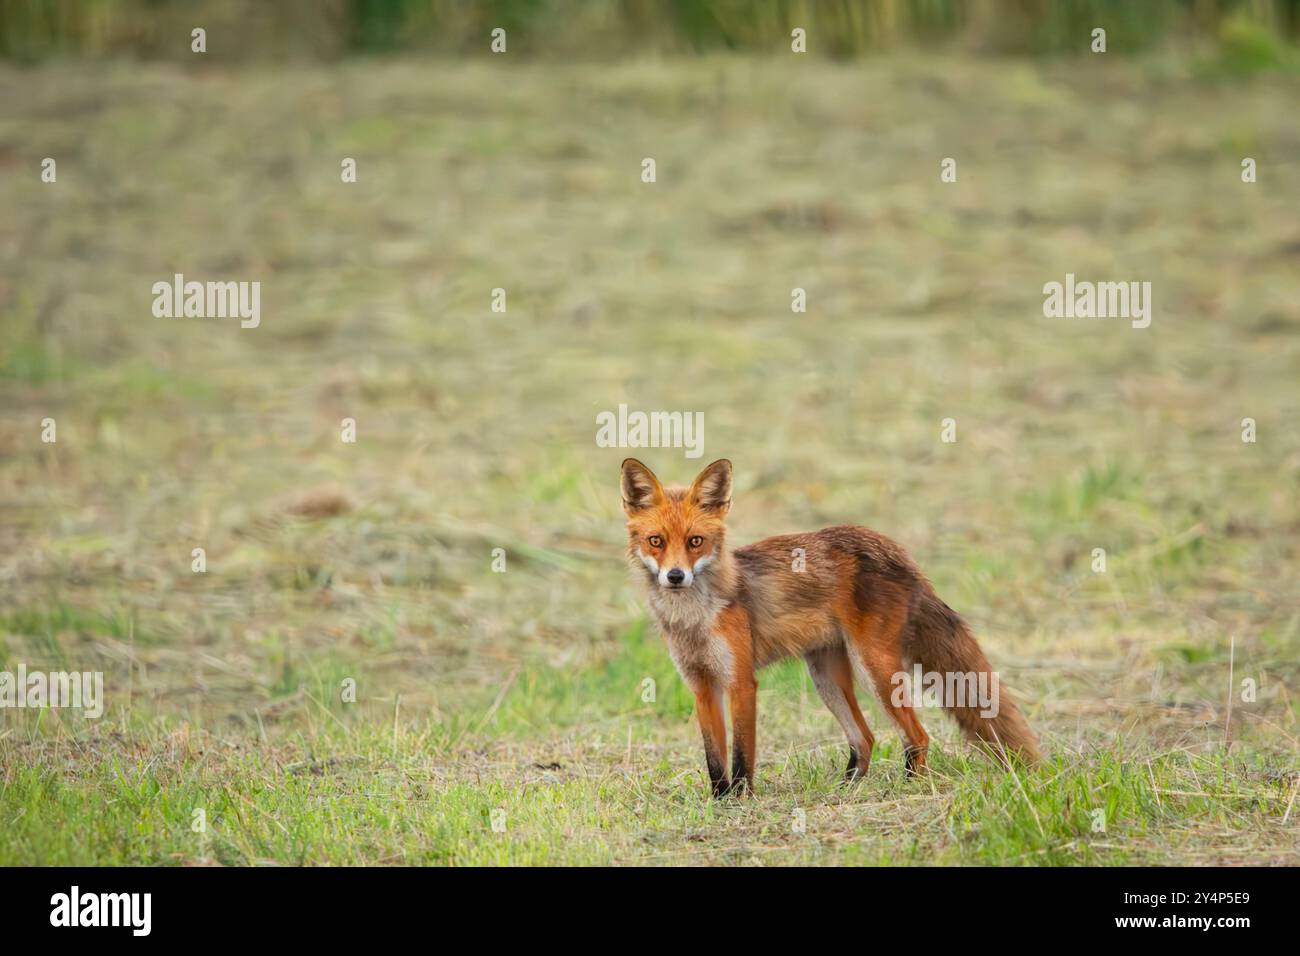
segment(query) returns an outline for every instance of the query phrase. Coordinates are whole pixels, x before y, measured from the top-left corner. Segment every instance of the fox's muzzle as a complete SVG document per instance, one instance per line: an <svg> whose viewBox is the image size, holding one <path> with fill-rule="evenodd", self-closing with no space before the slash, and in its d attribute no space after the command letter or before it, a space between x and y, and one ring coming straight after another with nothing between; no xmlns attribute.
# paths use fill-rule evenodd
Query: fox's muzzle
<svg viewBox="0 0 1300 956"><path fill-rule="evenodd" d="M690 587L693 583L694 577L693 572L677 567L661 570L658 576L658 582L661 587L671 589Z"/></svg>

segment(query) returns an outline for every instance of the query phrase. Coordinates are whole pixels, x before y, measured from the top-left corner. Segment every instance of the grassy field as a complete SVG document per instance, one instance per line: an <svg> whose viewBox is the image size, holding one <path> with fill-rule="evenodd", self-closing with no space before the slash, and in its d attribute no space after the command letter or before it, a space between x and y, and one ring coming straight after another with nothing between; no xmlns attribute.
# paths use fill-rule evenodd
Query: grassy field
<svg viewBox="0 0 1300 956"><path fill-rule="evenodd" d="M0 864L496 863L1299 864L1300 566L1300 160L1294 74L1239 80L1178 60L967 61L896 56L854 64L735 57L601 66L396 61L207 70L158 65L0 67L0 666L104 671L107 711L97 722L67 710L0 710ZM907 545L948 603L966 615L1044 742L1048 763L1012 777L967 750L943 715L926 710L934 773L905 780L899 740L872 700L862 699L880 742L869 780L842 787L843 739L798 664L760 674L758 794L710 802L690 702L623 566L617 450L595 445L595 415L619 406L706 413L704 458L669 449L638 452L665 480L684 481L717 456L736 463L733 541L839 523L866 523ZM1043 318L1042 285L1065 277L1153 282L1153 324ZM189 278L262 281L262 323L153 317L151 285L179 271ZM341 158L357 159L358 182L340 183ZM958 182L940 183L941 158L957 159ZM808 313L791 313L791 288L807 289ZM57 184L39 181L45 156L57 158ZM1258 160L1258 183L1240 181L1245 156ZM657 160L657 183L640 182L642 158ZM341 419L356 419L357 442L340 441ZM43 418L57 421L57 443L41 443ZM957 442L940 441L942 419L957 420ZM507 312L489 309L495 287L507 289Z"/></svg>

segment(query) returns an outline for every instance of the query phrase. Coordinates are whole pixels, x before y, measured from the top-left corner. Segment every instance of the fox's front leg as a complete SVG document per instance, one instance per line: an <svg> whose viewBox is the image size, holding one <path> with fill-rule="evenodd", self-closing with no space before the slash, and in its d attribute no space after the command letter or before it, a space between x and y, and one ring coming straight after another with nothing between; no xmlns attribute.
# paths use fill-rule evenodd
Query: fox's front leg
<svg viewBox="0 0 1300 956"><path fill-rule="evenodd" d="M752 633L748 615L739 603L733 603L719 613L714 622L715 637L726 646L726 657L729 661L727 687L732 719L734 756L732 767L732 790L753 790L756 734L756 685Z"/></svg>
<svg viewBox="0 0 1300 956"><path fill-rule="evenodd" d="M746 671L733 681L728 690L732 720L733 740L732 790L748 789L751 793L754 788L754 769L756 757L756 699L757 683L752 672Z"/></svg>
<svg viewBox="0 0 1300 956"><path fill-rule="evenodd" d="M694 688L696 713L702 734L706 760L713 796L718 797L728 793L730 786L726 771L727 745L721 686L711 682L701 682Z"/></svg>

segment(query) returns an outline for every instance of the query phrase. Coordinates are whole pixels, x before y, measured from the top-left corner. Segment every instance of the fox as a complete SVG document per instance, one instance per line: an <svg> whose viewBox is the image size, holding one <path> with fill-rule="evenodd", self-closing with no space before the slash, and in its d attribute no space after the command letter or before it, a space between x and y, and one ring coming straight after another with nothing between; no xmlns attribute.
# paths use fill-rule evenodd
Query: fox
<svg viewBox="0 0 1300 956"><path fill-rule="evenodd" d="M998 695L995 708L948 699L943 702L968 739L1006 767L1013 761L1029 765L1041 759L1037 738L1001 684L964 620L937 596L930 582L898 543L863 526L841 525L809 533L777 535L734 550L728 546L725 520L732 506L732 463L724 458L707 465L688 487L664 486L645 464L629 457L621 465L621 492L628 533L627 560L633 577L645 582L650 606L679 675L692 693L713 798L755 790L757 671L786 657L802 657L818 694L844 732L849 750L846 783L867 775L875 740L859 706L854 681L870 687L901 734L907 777L924 774L929 740L906 694L894 694L897 678L919 663L927 672L985 675ZM733 760L728 774L724 699L731 715Z"/></svg>

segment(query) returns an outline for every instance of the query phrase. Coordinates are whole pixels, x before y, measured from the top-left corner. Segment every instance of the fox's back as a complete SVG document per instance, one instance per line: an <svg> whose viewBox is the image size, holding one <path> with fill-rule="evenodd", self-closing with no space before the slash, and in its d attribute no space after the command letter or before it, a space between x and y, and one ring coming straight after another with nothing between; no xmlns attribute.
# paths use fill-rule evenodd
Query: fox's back
<svg viewBox="0 0 1300 956"><path fill-rule="evenodd" d="M739 599L750 617L758 666L841 641L844 624L895 620L901 628L915 593L926 584L923 576L899 544L865 527L844 525L813 532L769 537L733 552L740 575Z"/></svg>

